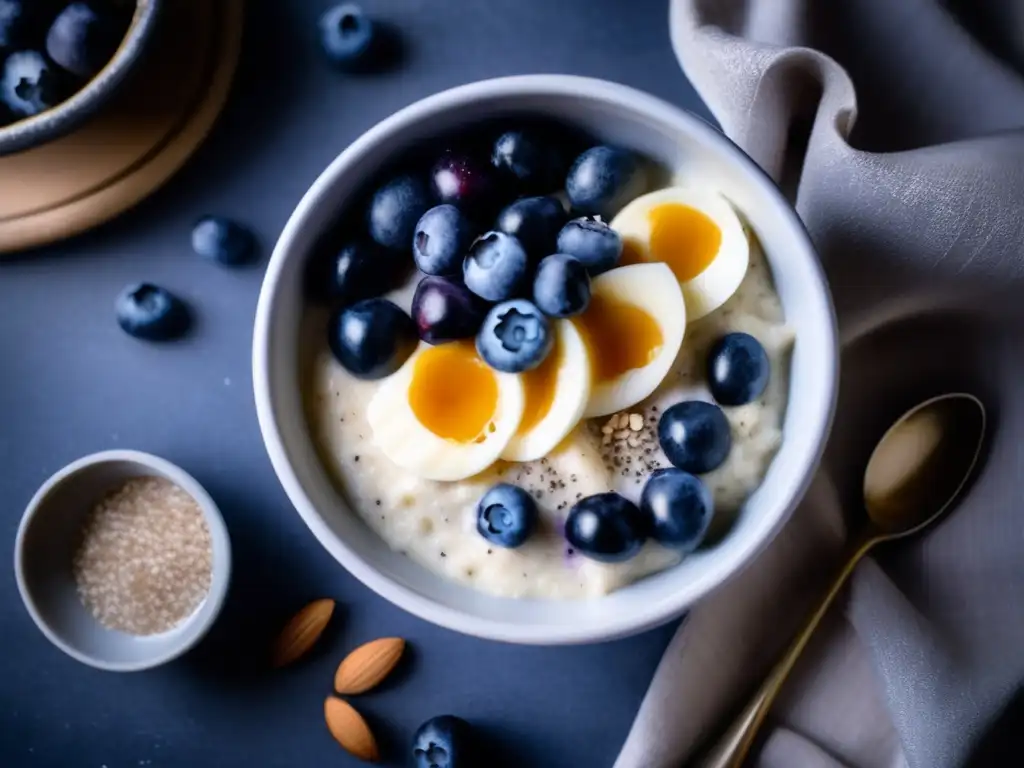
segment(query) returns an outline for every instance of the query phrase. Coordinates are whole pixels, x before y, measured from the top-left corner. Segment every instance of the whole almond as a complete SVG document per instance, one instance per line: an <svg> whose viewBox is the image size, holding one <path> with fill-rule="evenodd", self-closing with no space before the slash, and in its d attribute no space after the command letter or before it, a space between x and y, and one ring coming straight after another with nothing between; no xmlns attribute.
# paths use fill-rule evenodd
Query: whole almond
<svg viewBox="0 0 1024 768"><path fill-rule="evenodd" d="M395 667L403 654L405 646L405 640L395 637L390 637L372 641L361 646L350 653L340 664L336 672L334 685L337 692L344 695L354 695L366 692L380 684Z"/></svg>
<svg viewBox="0 0 1024 768"><path fill-rule="evenodd" d="M272 648L271 662L274 667L283 667L296 661L310 650L319 638L330 621L335 608L335 601L330 599L320 599L308 604L290 619L279 634Z"/></svg>
<svg viewBox="0 0 1024 768"><path fill-rule="evenodd" d="M375 739L363 717L350 705L341 699L329 696L325 701L324 709L326 724L332 735L345 750L358 759L368 762L377 762L379 758L379 750Z"/></svg>

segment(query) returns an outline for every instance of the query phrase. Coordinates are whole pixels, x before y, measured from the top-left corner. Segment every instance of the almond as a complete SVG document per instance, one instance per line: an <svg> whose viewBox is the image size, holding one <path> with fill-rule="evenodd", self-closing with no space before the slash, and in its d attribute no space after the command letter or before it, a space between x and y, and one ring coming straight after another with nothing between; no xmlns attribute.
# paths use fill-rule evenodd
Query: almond
<svg viewBox="0 0 1024 768"><path fill-rule="evenodd" d="M311 649L323 632L330 620L335 608L335 601L330 599L321 599L310 603L293 616L280 632L272 648L271 661L274 667L283 667L296 661Z"/></svg>
<svg viewBox="0 0 1024 768"><path fill-rule="evenodd" d="M368 762L378 762L379 752L376 741L365 720L350 704L338 698L329 697L325 700L324 709L326 724L332 735L345 750L358 759Z"/></svg>
<svg viewBox="0 0 1024 768"><path fill-rule="evenodd" d="M361 646L350 653L341 663L336 672L334 685L337 692L344 695L354 695L367 692L382 682L398 663L404 651L405 641L395 636L372 641Z"/></svg>

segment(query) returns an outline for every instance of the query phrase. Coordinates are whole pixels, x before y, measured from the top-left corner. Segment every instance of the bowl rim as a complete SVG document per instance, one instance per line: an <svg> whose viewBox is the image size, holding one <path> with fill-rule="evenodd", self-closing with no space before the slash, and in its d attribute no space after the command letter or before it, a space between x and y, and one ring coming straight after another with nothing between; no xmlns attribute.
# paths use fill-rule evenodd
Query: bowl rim
<svg viewBox="0 0 1024 768"><path fill-rule="evenodd" d="M833 422L838 395L839 354L837 319L825 272L805 226L774 180L726 135L700 117L648 93L613 81L572 75L536 74L493 78L454 87L416 101L374 125L343 150L314 181L291 214L270 257L256 309L253 340L253 383L258 422L271 463L290 501L322 546L351 574L383 598L419 618L463 634L505 642L542 645L579 644L617 639L659 626L685 613L692 605L743 572L774 539L807 492L821 462ZM325 194L357 159L368 153L385 138L400 133L432 114L483 99L507 97L582 95L615 108L645 114L668 124L685 123L701 143L720 145L755 183L777 200L790 228L802 242L802 251L810 257L815 290L826 306L828 327L824 329L832 359L821 361L828 393L820 410L813 417L816 428L805 469L785 508L759 538L753 539L735 554L734 561L718 579L707 579L697 588L631 613L626 621L612 614L599 626L527 625L486 618L433 601L383 574L331 530L303 488L292 465L275 414L269 365L273 322L279 296L276 290L282 271L307 220Z"/></svg>
<svg viewBox="0 0 1024 768"><path fill-rule="evenodd" d="M66 128L71 128L72 115L87 116L86 112L110 94L127 75L137 57L129 55L133 50L138 53L152 37L163 0L136 0L131 22L114 53L104 66L67 99L34 115L23 117L0 127L0 149L5 153L12 153L35 146L57 136Z"/></svg>
<svg viewBox="0 0 1024 768"><path fill-rule="evenodd" d="M15 581L24 606L35 624L48 640L67 655L84 664L104 671L131 672L154 668L180 657L199 643L219 616L226 598L231 579L232 563L230 537L219 507L202 485L182 468L165 459L140 451L124 449L98 452L84 456L66 465L53 474L40 486L26 506L15 537L14 558ZM57 633L43 617L29 588L25 570L25 539L30 526L37 517L45 499L63 482L74 475L89 471L103 464L132 464L151 469L170 480L191 496L201 508L211 536L211 546L216 552L219 543L224 557L215 561L209 591L204 600L191 615L170 631L186 629L179 641L164 652L145 659L131 662L104 661L84 652Z"/></svg>

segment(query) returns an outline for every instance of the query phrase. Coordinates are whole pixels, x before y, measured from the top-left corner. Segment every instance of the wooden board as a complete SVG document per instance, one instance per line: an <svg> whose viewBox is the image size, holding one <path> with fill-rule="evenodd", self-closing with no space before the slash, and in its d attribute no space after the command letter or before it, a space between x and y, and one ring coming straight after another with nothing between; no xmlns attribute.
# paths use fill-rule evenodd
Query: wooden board
<svg viewBox="0 0 1024 768"><path fill-rule="evenodd" d="M135 205L167 181L203 142L225 104L241 50L243 0L175 0L167 5L151 47L130 78L102 111L71 134L47 144L0 159L0 254L11 253L59 241L108 221Z"/></svg>

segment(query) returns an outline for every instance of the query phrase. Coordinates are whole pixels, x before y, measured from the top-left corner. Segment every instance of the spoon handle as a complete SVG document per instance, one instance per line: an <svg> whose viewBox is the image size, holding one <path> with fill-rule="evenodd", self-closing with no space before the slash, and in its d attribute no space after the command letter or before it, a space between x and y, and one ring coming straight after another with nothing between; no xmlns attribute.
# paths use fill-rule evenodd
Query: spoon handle
<svg viewBox="0 0 1024 768"><path fill-rule="evenodd" d="M759 729L788 676L823 618L861 559L874 543L869 539L858 540L848 551L844 563L816 609L810 616L786 653L779 661L746 706L715 745L695 764L696 768L741 768Z"/></svg>

